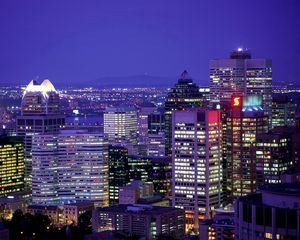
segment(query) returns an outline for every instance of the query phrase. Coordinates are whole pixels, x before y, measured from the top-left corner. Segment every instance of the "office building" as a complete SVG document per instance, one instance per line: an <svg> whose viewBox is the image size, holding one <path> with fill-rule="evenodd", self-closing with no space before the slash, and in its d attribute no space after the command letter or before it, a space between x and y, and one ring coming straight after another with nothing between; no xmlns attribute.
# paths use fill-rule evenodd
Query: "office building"
<svg viewBox="0 0 300 240"><path fill-rule="evenodd" d="M204 102L204 99L202 95L199 91L199 87L195 84L187 72L188 71L184 71L178 81L173 88L170 89L165 100L165 151L166 155L171 156L172 152L172 111L177 110L182 110L190 108L195 108L203 106Z"/></svg>
<svg viewBox="0 0 300 240"><path fill-rule="evenodd" d="M128 151L125 147L119 146L114 146L110 145L109 148L108 158L109 172L109 204L111 205L120 203L119 202L119 188L125 186L128 182L129 184L129 178L128 157Z"/></svg>
<svg viewBox="0 0 300 240"><path fill-rule="evenodd" d="M139 180L133 180L131 183L126 186L122 187L120 187L119 196L119 204L136 204L138 201L138 199L143 198L152 197L154 193L154 188L153 183L146 183Z"/></svg>
<svg viewBox="0 0 300 240"><path fill-rule="evenodd" d="M295 102L290 98L286 95L273 95L272 104L272 128L279 126L295 126L296 124L296 110L297 106Z"/></svg>
<svg viewBox="0 0 300 240"><path fill-rule="evenodd" d="M167 198L171 196L171 186L172 170L172 166L170 157L163 157L141 156L134 156L130 155L128 158L129 177L129 181L138 180L145 182L150 182L154 184L154 188L155 192L160 193Z"/></svg>
<svg viewBox="0 0 300 240"><path fill-rule="evenodd" d="M209 217L212 212L222 204L222 191L221 187L222 175L222 168L221 163L222 159L221 148L222 148L221 141L222 136L221 129L221 112L218 110L208 110L197 108L199 109L190 109L183 111L173 111L172 118L173 133L172 146L173 144L172 161L173 176L172 183L172 206L178 208L184 209L186 214L187 222L187 230L192 230L198 233L199 220Z"/></svg>
<svg viewBox="0 0 300 240"><path fill-rule="evenodd" d="M296 169L300 169L300 133L298 132L299 133L295 132L297 133L293 134L292 139L292 160L294 165ZM300 128L297 129L300 130Z"/></svg>
<svg viewBox="0 0 300 240"><path fill-rule="evenodd" d="M235 239L240 240L248 240L257 239L255 240L270 239L274 240L281 239L294 239L292 240L300 239L300 183L287 183L283 184L268 184L260 188L260 193L253 194L241 197L237 199L235 209Z"/></svg>
<svg viewBox="0 0 300 240"><path fill-rule="evenodd" d="M21 115L17 117L17 135L24 137L25 159L25 185L26 189L31 189L31 185L32 159L32 139L33 135L41 133L54 133L59 131L59 129L64 127L65 123L65 118L62 114L60 110L59 95L55 88L49 80L45 80L39 85L36 81L32 80L26 88L23 95L21 105Z"/></svg>
<svg viewBox="0 0 300 240"><path fill-rule="evenodd" d="M82 202L81 202L66 204L62 206L63 210L63 219L64 219L63 223L71 225L72 224L77 225L78 223L78 221L81 215L87 212L90 212L91 215L94 208L94 206L93 202L89 201L84 201Z"/></svg>
<svg viewBox="0 0 300 240"><path fill-rule="evenodd" d="M24 190L24 149L23 138L19 137L14 137L0 136L0 197L6 195L10 193L18 192Z"/></svg>
<svg viewBox="0 0 300 240"><path fill-rule="evenodd" d="M153 157L151 160L152 168L150 172L150 178L151 178L154 185L154 190L155 192L160 194L164 197L168 199L171 199L172 195L172 158L170 157Z"/></svg>
<svg viewBox="0 0 300 240"><path fill-rule="evenodd" d="M61 206L53 205L44 205L32 204L27 207L27 213L29 213L32 215L39 214L48 216L49 220L50 218L51 223L55 225L62 224L64 223L63 214L63 209Z"/></svg>
<svg viewBox="0 0 300 240"><path fill-rule="evenodd" d="M149 134L148 137L149 143L148 141L147 150L147 156L150 156L161 157L165 156L165 137L164 132L159 132L156 134Z"/></svg>
<svg viewBox="0 0 300 240"><path fill-rule="evenodd" d="M22 212L26 212L27 207L28 205L31 201L31 192L29 191L22 191L20 192L16 192L8 194L5 196L0 197L0 219L7 220L11 220L13 216L13 214L17 209L22 210Z"/></svg>
<svg viewBox="0 0 300 240"><path fill-rule="evenodd" d="M161 111L156 111L149 115L148 116L148 138L147 155L150 156L165 156L165 117L163 112Z"/></svg>
<svg viewBox="0 0 300 240"><path fill-rule="evenodd" d="M107 108L104 113L104 134L108 139L109 143L115 145L115 144L120 145L120 144L124 146L128 149L129 154L137 154L137 113L134 108L126 107L118 107L116 108Z"/></svg>
<svg viewBox="0 0 300 240"><path fill-rule="evenodd" d="M257 134L256 139L256 176L257 186L262 185L268 183L281 183L281 175L285 172L295 166L294 165L292 159L292 132L288 132L287 129L279 128L275 129L266 133ZM293 129L290 130L293 131Z"/></svg>
<svg viewBox="0 0 300 240"><path fill-rule="evenodd" d="M137 114L138 120L137 118L138 132L138 144L142 144L147 145L148 143L148 116L154 112L155 112L156 108L156 107L154 104L150 103L146 104L145 104L140 107Z"/></svg>
<svg viewBox="0 0 300 240"><path fill-rule="evenodd" d="M110 230L111 231L117 230L140 236L147 240L153 240L162 235L167 235L179 239L183 237L185 233L184 229L185 220L184 211L180 209L168 207L163 207L147 205L122 205L116 205L104 208L98 208L93 211L92 223L94 231L99 232Z"/></svg>
<svg viewBox="0 0 300 240"><path fill-rule="evenodd" d="M150 173L152 168L151 159L153 157L148 156L130 155L129 154L128 159L129 177L129 181L138 180L140 180L144 182L148 182L152 181Z"/></svg>
<svg viewBox="0 0 300 240"><path fill-rule="evenodd" d="M258 59L252 58L250 51L239 48L230 53L230 59L215 59L210 61L210 103L214 106L218 104L230 103L232 95L240 95L244 96L251 95L258 95L262 96L262 107L266 115L271 119L272 109L272 61L269 59Z"/></svg>
<svg viewBox="0 0 300 240"><path fill-rule="evenodd" d="M228 196L228 202L232 202L236 197L255 192L257 187L256 174L256 135L268 132L268 118L265 114L261 106L261 97L255 96L243 97L240 96L232 97L232 107L228 117L227 118L227 131L226 136L227 138L226 143L227 147L226 166L226 173L227 191L226 196Z"/></svg>
<svg viewBox="0 0 300 240"><path fill-rule="evenodd" d="M96 206L108 206L108 145L102 134L96 133L91 133L84 130L63 130L55 134L40 134L33 137L32 149L33 169L32 174L33 178L32 183L32 199L34 204L50 204L67 203L90 200L94 202Z"/></svg>
<svg viewBox="0 0 300 240"><path fill-rule="evenodd" d="M215 211L215 215L210 219L208 219L200 223L199 230L199 234L200 240L225 240L234 239L234 226L235 228L234 219L234 210L232 206L231 204L231 206L217 209Z"/></svg>

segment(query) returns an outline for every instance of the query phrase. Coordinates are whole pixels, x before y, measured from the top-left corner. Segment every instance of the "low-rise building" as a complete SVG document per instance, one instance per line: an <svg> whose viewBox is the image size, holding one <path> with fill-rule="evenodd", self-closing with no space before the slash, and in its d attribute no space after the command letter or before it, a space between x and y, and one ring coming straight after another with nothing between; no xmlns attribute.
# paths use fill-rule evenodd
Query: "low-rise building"
<svg viewBox="0 0 300 240"><path fill-rule="evenodd" d="M119 193L119 204L133 204L137 203L138 199L143 198L145 198L153 196L153 184L151 183L146 183L142 181L136 180L134 180L128 185L124 187L121 187Z"/></svg>
<svg viewBox="0 0 300 240"><path fill-rule="evenodd" d="M205 220L199 224L199 232L200 240L214 239L221 240L225 240L234 239L234 210L231 206L223 208L217 209L216 208L214 218Z"/></svg>
<svg viewBox="0 0 300 240"><path fill-rule="evenodd" d="M141 205L137 204L133 205L123 204L102 208L98 208L93 211L92 223L94 231L99 232L110 230L118 230L143 237L147 240L156 239L157 236L162 235L168 235L179 239L183 237L185 232L185 215L184 210L170 207L162 207L147 205Z"/></svg>
<svg viewBox="0 0 300 240"><path fill-rule="evenodd" d="M29 205L27 208L27 212L33 215L38 214L40 214L48 216L52 224L58 225L63 223L63 211L62 207L55 205Z"/></svg>
<svg viewBox="0 0 300 240"><path fill-rule="evenodd" d="M77 225L78 224L78 220L81 214L90 211L91 213L94 208L94 203L90 201L83 201L85 202L80 202L67 204L63 205L64 219L64 224L73 224Z"/></svg>
<svg viewBox="0 0 300 240"><path fill-rule="evenodd" d="M240 240L240 239L247 240L254 239L258 240L267 239L277 240L290 239L295 240L300 238L300 182L296 183L268 184L260 188L260 193L252 194L238 198L236 202L235 217L235 239Z"/></svg>

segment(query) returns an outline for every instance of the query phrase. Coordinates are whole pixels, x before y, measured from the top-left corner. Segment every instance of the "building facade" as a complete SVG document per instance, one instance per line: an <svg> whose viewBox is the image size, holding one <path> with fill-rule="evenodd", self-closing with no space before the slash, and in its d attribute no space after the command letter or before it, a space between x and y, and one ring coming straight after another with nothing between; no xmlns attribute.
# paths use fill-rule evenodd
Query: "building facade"
<svg viewBox="0 0 300 240"><path fill-rule="evenodd" d="M106 208L99 208L94 210L92 219L93 229L94 231L99 232L110 230L117 230L122 231L142 237L147 240L152 240L157 239L158 236L163 236L165 235L174 237L175 239L179 239L183 237L185 232L184 231L185 218L183 210L169 207L162 207L147 205L124 205L117 205Z"/></svg>
<svg viewBox="0 0 300 240"><path fill-rule="evenodd" d="M24 176L26 189L31 189L31 185L32 177L31 173L32 171L32 139L33 135L41 133L54 133L59 131L59 129L65 127L65 116L63 116L60 110L59 95L55 88L49 80L45 80L39 85L36 81L32 80L26 88L23 94L21 105L21 115L17 117L17 135L24 137L25 159L25 178Z"/></svg>
<svg viewBox="0 0 300 240"><path fill-rule="evenodd" d="M293 240L300 239L300 183L287 183L283 184L268 184L261 188L259 193L249 195L238 198L235 208L235 239L240 240L249 240L255 239L259 240L266 239L278 240L289 239Z"/></svg>
<svg viewBox="0 0 300 240"><path fill-rule="evenodd" d="M104 133L108 140L110 144L116 144L125 146L128 150L129 154L137 154L137 112L134 108L126 107L119 107L115 108L107 108L104 113Z"/></svg>
<svg viewBox="0 0 300 240"><path fill-rule="evenodd" d="M173 175L172 182L172 206L178 208L184 209L186 214L187 222L187 229L193 229L196 233L198 230L199 220L209 217L213 210L221 205L222 201L222 190L221 186L222 176L222 169L221 162L222 158L221 149L222 148L221 141L222 134L221 131L221 114L219 110L191 109L183 111L174 111L172 117L173 134L172 145L173 145L172 162Z"/></svg>
<svg viewBox="0 0 300 240"><path fill-rule="evenodd" d="M266 115L271 119L272 111L272 61L269 59L255 59L251 57L250 51L240 48L230 53L230 59L215 59L210 61L210 103L214 105L226 102L229 103L233 95L240 95L244 96L251 95L258 95L262 96L262 106Z"/></svg>
<svg viewBox="0 0 300 240"><path fill-rule="evenodd" d="M296 124L296 112L297 104L290 98L286 95L273 95L272 104L272 128L280 126L295 126Z"/></svg>
<svg viewBox="0 0 300 240"><path fill-rule="evenodd" d="M129 182L129 178L128 157L128 152L127 148L120 146L114 146L110 145L109 148L108 158L109 172L109 204L111 205L120 203L119 202L119 189L124 186Z"/></svg>
<svg viewBox="0 0 300 240"><path fill-rule="evenodd" d="M23 138L19 137L12 137L0 136L0 163L1 161L0 168L0 197L6 195L10 193L18 192L24 190L24 149Z"/></svg>
<svg viewBox="0 0 300 240"><path fill-rule="evenodd" d="M170 89L165 100L165 151L166 155L171 156L172 152L172 111L177 110L182 110L190 108L195 108L203 106L204 100L203 95L199 92L199 88L193 81L186 71L181 74L180 78L173 88Z"/></svg>
<svg viewBox="0 0 300 240"><path fill-rule="evenodd" d="M101 133L90 133L84 130L64 130L56 134L44 134L34 135L33 140L32 157L33 161L32 182L32 195L33 203L38 204L48 204L69 203L79 201L84 201L88 200L94 202L96 206L108 206L108 144Z"/></svg>
<svg viewBox="0 0 300 240"><path fill-rule="evenodd" d="M256 177L257 185L262 185L268 183L281 183L281 175L288 170L294 167L294 164L292 160L292 141L293 129L288 130L283 128L274 129L266 133L258 134L256 140Z"/></svg>
<svg viewBox="0 0 300 240"><path fill-rule="evenodd" d="M226 194L228 202L232 202L236 197L255 192L257 187L256 170L256 138L257 134L266 133L268 130L268 118L265 114L261 106L260 98L254 95L255 96L243 97L240 96L232 97L232 107L226 122L227 122L226 143L227 148L226 165L225 167L226 171L226 184L227 190Z"/></svg>

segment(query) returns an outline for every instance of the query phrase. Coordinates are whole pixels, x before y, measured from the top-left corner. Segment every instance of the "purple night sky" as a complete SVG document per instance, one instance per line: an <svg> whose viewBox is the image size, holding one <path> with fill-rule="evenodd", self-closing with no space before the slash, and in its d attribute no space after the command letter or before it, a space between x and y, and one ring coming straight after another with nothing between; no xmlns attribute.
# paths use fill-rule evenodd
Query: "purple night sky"
<svg viewBox="0 0 300 240"><path fill-rule="evenodd" d="M199 0L178 1L174 0L119 0L94 0L82 1L72 0L68 1L62 0L1 0L0 5L0 83L28 83L30 79L37 77L50 79L55 83L65 83L70 84L78 82L88 81L107 76L127 76L145 74L152 76L160 76L177 77L185 69L189 70L191 76L196 79L198 83L208 83L208 59L228 57L229 52L233 49L241 46L248 47L252 52L253 57L267 57L273 59L274 81L300 81L300 0L218 0L203 1Z"/></svg>

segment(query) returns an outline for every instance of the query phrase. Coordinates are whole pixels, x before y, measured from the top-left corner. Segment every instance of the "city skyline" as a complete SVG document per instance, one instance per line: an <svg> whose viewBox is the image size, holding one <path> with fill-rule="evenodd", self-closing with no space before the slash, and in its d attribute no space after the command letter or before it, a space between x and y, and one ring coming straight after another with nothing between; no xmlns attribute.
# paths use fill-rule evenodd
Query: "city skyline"
<svg viewBox="0 0 300 240"><path fill-rule="evenodd" d="M117 1L113 3L91 1L85 4L53 1L45 3L30 0L25 3L20 1L4 2L0 4L1 19L0 31L1 35L0 44L2 70L0 74L0 83L26 84L32 79L37 78L41 79L48 78L58 86L63 85L78 85L83 82L90 85L98 85L118 81L116 77L122 80L120 84L131 84L142 78L141 84L146 84L166 82L171 86L172 79L185 69L189 72L197 84L209 84L208 60L219 58L226 58L231 50L241 47L249 48L254 58L269 58L273 60L274 74L274 82L289 81L298 82L299 70L297 63L300 59L298 42L300 37L298 30L300 26L300 17L297 13L300 8L300 3L296 1L284 2L280 1L264 2L256 1L230 2L213 1L202 3L192 1L187 4L177 1L163 3L156 1L149 3L134 1L124 3Z"/></svg>
<svg viewBox="0 0 300 240"><path fill-rule="evenodd" d="M276 0L268 1L248 0L174 1L107 1L91 0L84 3L77 0L51 1L14 0L0 3L0 240L101 240L105 239L118 240L292 240L300 239L300 81L300 45L300 2Z"/></svg>

